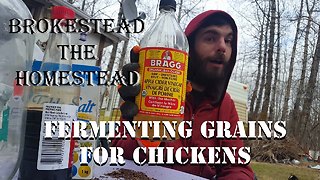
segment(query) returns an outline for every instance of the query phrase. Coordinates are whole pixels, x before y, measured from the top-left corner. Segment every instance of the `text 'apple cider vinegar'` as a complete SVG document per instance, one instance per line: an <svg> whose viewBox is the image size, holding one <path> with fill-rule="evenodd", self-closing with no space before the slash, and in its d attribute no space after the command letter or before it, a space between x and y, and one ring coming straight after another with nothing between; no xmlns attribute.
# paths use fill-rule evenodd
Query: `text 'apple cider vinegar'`
<svg viewBox="0 0 320 180"><path fill-rule="evenodd" d="M176 4L175 0L161 0L159 8L160 10L160 14L153 24L145 34L140 43L139 62L141 79L140 77L141 90L136 99L136 104L138 105L139 109L138 115L133 119L136 121L159 121L160 129L160 136L162 140L166 139L168 140L173 139L168 134L167 138L163 138L164 130L163 121L171 122L174 129L178 133L178 124L184 119L184 112L187 80L188 54L189 47L187 39L175 16ZM149 137L152 141L155 127L149 128ZM137 137L141 137L141 130L137 132ZM176 132L176 138L179 138Z"/></svg>

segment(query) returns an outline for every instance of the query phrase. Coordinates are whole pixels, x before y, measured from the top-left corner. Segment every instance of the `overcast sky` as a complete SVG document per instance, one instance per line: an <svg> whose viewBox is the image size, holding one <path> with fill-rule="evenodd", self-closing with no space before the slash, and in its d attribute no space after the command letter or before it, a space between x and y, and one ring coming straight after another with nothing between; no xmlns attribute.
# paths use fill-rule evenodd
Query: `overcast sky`
<svg viewBox="0 0 320 180"><path fill-rule="evenodd" d="M213 9L228 10L228 5L227 0L209 0L206 5L205 8L206 10Z"/></svg>

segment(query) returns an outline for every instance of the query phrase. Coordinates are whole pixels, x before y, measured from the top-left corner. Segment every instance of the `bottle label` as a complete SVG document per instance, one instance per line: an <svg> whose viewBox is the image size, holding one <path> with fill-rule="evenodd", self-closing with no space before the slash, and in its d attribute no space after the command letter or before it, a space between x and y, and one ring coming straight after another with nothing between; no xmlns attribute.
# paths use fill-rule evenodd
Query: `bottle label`
<svg viewBox="0 0 320 180"><path fill-rule="evenodd" d="M40 110L41 112L44 103L65 104L70 104L74 105L78 104L78 101L79 97L73 95L77 94L77 88L75 87L66 87L58 86L60 87L44 86L34 86L32 90L33 93L28 103L28 110Z"/></svg>
<svg viewBox="0 0 320 180"><path fill-rule="evenodd" d="M136 102L138 105L140 114L151 115L166 117L178 117L183 118L185 104L185 100L187 76L187 72L188 56L186 52L170 48L149 47L145 48L142 48L139 54L140 74L141 91L137 97Z"/></svg>
<svg viewBox="0 0 320 180"><path fill-rule="evenodd" d="M5 110L3 110L3 112L0 111L1 114L2 112L2 117L1 117L2 119L0 127L0 142L3 141L7 142L8 134L8 124L10 108L8 107L7 106Z"/></svg>
<svg viewBox="0 0 320 180"><path fill-rule="evenodd" d="M75 121L77 118L77 106L72 105L46 103L43 106L41 128L39 146L37 165L37 170L54 170L70 168L72 163L72 154L74 146L74 141L70 140L58 139L59 129L59 124L55 129L56 134L52 134L52 139L45 139L45 135L46 131L45 122L48 121L62 121L69 122L72 129L72 121ZM67 129L67 132L71 132L71 130L65 124L65 129ZM67 134L64 135L67 136Z"/></svg>

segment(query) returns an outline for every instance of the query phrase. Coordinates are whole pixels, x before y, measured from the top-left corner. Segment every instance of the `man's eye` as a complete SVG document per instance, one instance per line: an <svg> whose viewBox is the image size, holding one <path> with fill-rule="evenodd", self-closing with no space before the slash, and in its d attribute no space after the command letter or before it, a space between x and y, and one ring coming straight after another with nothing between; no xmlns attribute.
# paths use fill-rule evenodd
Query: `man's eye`
<svg viewBox="0 0 320 180"><path fill-rule="evenodd" d="M209 42L214 41L215 41L215 37L213 36L207 36L209 37L205 37L206 42L207 41L211 41Z"/></svg>
<svg viewBox="0 0 320 180"><path fill-rule="evenodd" d="M225 39L225 43L227 44L231 44L232 43L232 39Z"/></svg>

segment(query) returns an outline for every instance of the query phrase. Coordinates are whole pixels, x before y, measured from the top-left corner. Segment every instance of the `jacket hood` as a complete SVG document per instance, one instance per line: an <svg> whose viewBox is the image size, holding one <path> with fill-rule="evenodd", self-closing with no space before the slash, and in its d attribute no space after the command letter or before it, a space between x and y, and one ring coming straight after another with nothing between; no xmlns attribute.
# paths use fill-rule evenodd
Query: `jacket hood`
<svg viewBox="0 0 320 180"><path fill-rule="evenodd" d="M237 49L237 40L238 34L237 27L233 18L227 13L223 11L219 10L208 10L198 15L193 19L191 21L187 26L185 30L185 33L188 39L190 48L193 48L194 41L194 37L197 31L202 28L209 26L211 22L210 19L213 19L212 24L214 24L214 19L221 18L228 22L228 23L231 27L233 31L232 51L229 63L227 64L226 73L224 78L222 82L216 87L217 95L215 99L214 104L221 104L222 101L226 92L227 87L234 67L236 61ZM189 64L188 79L191 80L192 78L193 73L190 67L192 59L192 57L189 57Z"/></svg>

